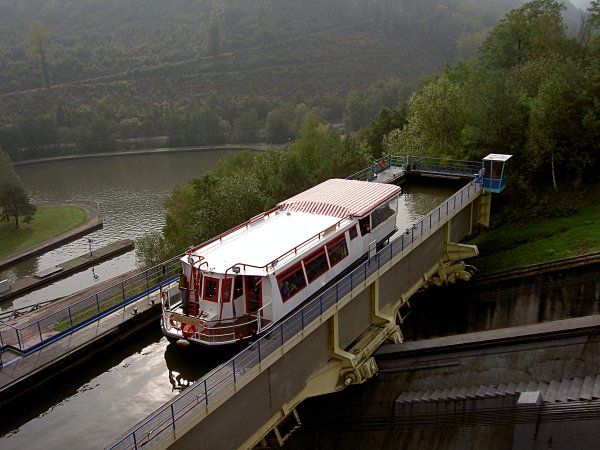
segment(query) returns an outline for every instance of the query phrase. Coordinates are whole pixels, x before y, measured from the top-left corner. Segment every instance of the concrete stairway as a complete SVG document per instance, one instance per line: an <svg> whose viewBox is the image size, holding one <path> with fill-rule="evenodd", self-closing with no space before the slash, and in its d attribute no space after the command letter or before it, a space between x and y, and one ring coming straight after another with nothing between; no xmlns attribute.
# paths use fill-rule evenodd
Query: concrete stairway
<svg viewBox="0 0 600 450"><path fill-rule="evenodd" d="M456 401L481 399L498 397L517 396L523 392L539 391L545 404L561 402L593 400L600 399L600 374L592 377L588 376L584 377L565 378L559 381L553 380L549 383L533 381L494 385L485 385L418 391L403 392L396 400L396 407L410 403Z"/></svg>

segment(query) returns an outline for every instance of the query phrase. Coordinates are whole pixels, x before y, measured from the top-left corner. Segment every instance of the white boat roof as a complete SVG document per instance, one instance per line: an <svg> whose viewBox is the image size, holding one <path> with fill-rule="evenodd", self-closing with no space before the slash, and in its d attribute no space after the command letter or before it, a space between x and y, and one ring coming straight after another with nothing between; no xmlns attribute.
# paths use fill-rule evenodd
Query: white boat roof
<svg viewBox="0 0 600 450"><path fill-rule="evenodd" d="M364 217L377 207L400 193L400 187L394 185L363 181L340 179L331 179L278 204L278 209L253 219L244 226L233 229L217 238L193 249L191 255L204 258L201 270L222 274L234 265L239 265L243 274L264 275L274 268L265 266L278 258L277 269L298 256L292 250L328 229L327 236L322 235L297 251L301 254L305 254L331 236L334 230L328 230L339 222L338 229L346 226L354 218Z"/></svg>
<svg viewBox="0 0 600 450"><path fill-rule="evenodd" d="M283 210L294 211L302 211L317 214L323 214L341 218L352 216L360 218L368 214L379 205L400 193L401 188L395 185L364 181L343 179L331 179L278 204Z"/></svg>
<svg viewBox="0 0 600 450"><path fill-rule="evenodd" d="M241 269L241 274L265 276L267 272L273 271L271 267L267 270L266 265L279 258L291 250L341 221L339 218L302 212L291 212L276 211L260 221L254 222L247 228L242 228L193 252L197 256L203 256L207 264L201 266L201 270L222 274L234 265L239 265ZM305 253L328 238L331 234L317 239L300 249L299 253ZM276 270L288 261L297 256L293 251L279 261ZM244 269L243 264L249 265ZM227 273L232 274L231 270Z"/></svg>

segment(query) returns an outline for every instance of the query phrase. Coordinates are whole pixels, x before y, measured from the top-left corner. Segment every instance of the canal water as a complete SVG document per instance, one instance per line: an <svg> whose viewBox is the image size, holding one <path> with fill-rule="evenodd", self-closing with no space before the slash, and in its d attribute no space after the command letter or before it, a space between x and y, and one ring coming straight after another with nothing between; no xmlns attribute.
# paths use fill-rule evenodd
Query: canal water
<svg viewBox="0 0 600 450"><path fill-rule="evenodd" d="M182 349L169 345L156 324L156 328L150 328L100 358L96 358L71 373L48 384L30 396L23 397L7 411L2 411L3 419L0 423L0 449L75 447L79 449L93 449L102 448L216 366L233 356L233 350L214 352L189 347ZM16 168L35 201L94 200L100 204L105 224L104 228L72 243L19 265L10 275L23 276L87 252L87 237L99 246L123 238L136 238L149 231L159 230L164 222L163 200L175 184L182 184L212 168L222 151L194 153L157 154L47 163ZM403 186L397 227L402 231L445 200L458 187L441 184ZM26 301L34 303L76 291L94 283L93 273L89 270L28 295ZM131 252L95 267L95 273L106 279L135 267L135 254ZM17 298L14 306L25 302Z"/></svg>
<svg viewBox="0 0 600 450"><path fill-rule="evenodd" d="M0 279L14 280L51 267L57 264L88 253L89 249L88 239L92 240L92 248L101 247L121 239L135 239L149 232L160 230L164 224L163 202L176 184L183 185L193 178L198 177L214 166L217 160L226 153L222 150L200 150L202 151L135 155L57 161L19 166L15 168L29 192L33 202L90 200L99 203L104 224L103 228L46 253L21 261L8 270L0 271ZM131 251L13 300L0 303L0 311L23 307L68 295L136 268L135 251Z"/></svg>

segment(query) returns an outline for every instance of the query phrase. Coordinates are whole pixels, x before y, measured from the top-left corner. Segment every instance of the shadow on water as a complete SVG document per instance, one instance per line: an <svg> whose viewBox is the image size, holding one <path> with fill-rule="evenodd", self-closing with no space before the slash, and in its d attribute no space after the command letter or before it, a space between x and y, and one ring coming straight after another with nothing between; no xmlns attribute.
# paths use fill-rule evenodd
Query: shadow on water
<svg viewBox="0 0 600 450"><path fill-rule="evenodd" d="M123 363L130 355L142 352L144 348L161 340L162 334L159 329L146 328L146 332L124 340L117 346L113 346L109 349L99 352L91 359L77 366L75 370L69 369L63 374L57 376L40 387L32 390L7 404L3 405L1 409L3 419L0 423L0 437L15 432L19 427L33 419L42 415L67 399L77 394L81 388L100 375Z"/></svg>
<svg viewBox="0 0 600 450"><path fill-rule="evenodd" d="M214 368L230 359L241 349L237 346L224 348L206 348L197 346L179 347L175 344L170 344L165 347L164 357L168 370L169 378L173 391L181 392L188 388L191 384L199 379Z"/></svg>
<svg viewBox="0 0 600 450"><path fill-rule="evenodd" d="M192 346L183 348L168 343L154 322L131 337L96 354L87 361L47 382L35 389L2 406L0 410L3 419L0 423L0 446L7 448L17 448L24 443L35 444L39 436L33 438L32 433L52 432L67 435L69 431L56 429L57 422L66 427L65 422L77 419L82 430L93 428L99 435L96 442L88 433L89 445L103 445L147 415L238 352L239 348L209 349ZM95 423L102 418L93 410L105 408L106 401L131 405L128 412L119 421L124 428L116 432L107 417L102 420L108 430L101 433ZM76 409L74 413L67 409Z"/></svg>

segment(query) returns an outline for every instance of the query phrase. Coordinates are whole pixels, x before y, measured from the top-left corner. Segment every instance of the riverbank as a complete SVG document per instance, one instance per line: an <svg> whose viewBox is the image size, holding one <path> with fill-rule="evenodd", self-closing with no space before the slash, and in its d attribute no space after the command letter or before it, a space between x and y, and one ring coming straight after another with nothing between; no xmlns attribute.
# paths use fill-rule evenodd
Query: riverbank
<svg viewBox="0 0 600 450"><path fill-rule="evenodd" d="M62 233L52 238L48 239L24 249L6 256L0 259L0 269L8 266L18 261L53 248L80 237L103 226L99 205L95 202L91 201L80 201L78 202L49 202L40 204L46 206L71 206L83 209L86 213L86 217L83 223L72 229Z"/></svg>
<svg viewBox="0 0 600 450"><path fill-rule="evenodd" d="M468 263L477 267L481 274L485 274L518 268L600 252L600 204L594 201L600 194L600 183L587 185L583 190L574 190L564 189L557 193L548 192L539 198L534 206L524 200L520 204L516 198L512 203L505 202L500 212L494 213L494 198L492 201L492 216L496 215L493 225L466 242L477 245L480 253L477 257L470 259Z"/></svg>
<svg viewBox="0 0 600 450"><path fill-rule="evenodd" d="M233 144L202 146L176 147L167 147L151 148L135 150L79 154L56 156L45 158L39 158L28 160L12 162L14 166L20 166L41 163L70 160L96 158L102 158L120 156L133 156L147 154L176 153L184 152L221 150L240 151L246 150L257 151L264 151L271 147L281 147L265 143L256 143L254 144Z"/></svg>

